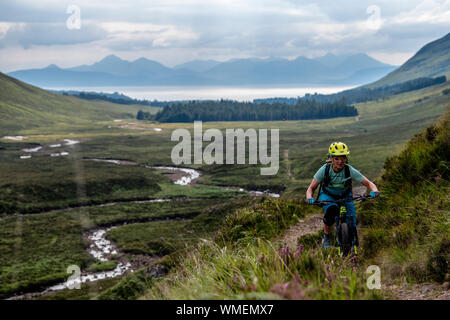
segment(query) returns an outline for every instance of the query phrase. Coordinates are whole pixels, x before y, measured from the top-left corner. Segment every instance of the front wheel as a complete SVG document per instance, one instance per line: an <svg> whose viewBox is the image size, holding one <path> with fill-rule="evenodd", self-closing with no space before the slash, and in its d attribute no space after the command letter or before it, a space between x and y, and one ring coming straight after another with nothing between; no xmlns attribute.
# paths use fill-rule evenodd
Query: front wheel
<svg viewBox="0 0 450 320"><path fill-rule="evenodd" d="M351 249L352 245L352 243L350 231L348 226L347 223L341 223L339 226L338 234L340 242L340 249L343 255L343 256L347 256Z"/></svg>

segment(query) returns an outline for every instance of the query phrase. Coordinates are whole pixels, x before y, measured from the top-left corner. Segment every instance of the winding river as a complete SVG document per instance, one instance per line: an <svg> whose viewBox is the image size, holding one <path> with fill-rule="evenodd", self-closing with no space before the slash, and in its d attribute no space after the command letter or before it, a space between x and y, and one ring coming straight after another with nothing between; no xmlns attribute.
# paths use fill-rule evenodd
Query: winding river
<svg viewBox="0 0 450 320"><path fill-rule="evenodd" d="M77 277L72 276L65 282L51 286L44 290L39 292L28 293L11 297L7 300L29 299L53 293L54 292L74 287L80 284L88 282L92 282L104 279L117 277L125 274L134 272L133 263L124 256L117 265L114 270L102 272L92 273L84 271ZM119 254L119 250L115 244L106 238L107 232L113 229L126 224L126 222L104 228L98 228L86 231L83 236L89 241L89 253L95 258L101 262L107 262L114 256ZM175 173L170 177L175 184L187 186L192 185L200 176L200 172L194 169L177 167L163 166L154 166L142 165L133 161L126 160L106 159L100 159L95 158L91 159L82 159L85 161L90 161L111 163L119 165L139 165L151 169L170 171ZM233 187L220 187L226 190L236 190L247 193L253 196L261 196L280 197L280 195L266 191L251 191L238 187ZM149 200L133 201L138 203L153 202L162 202L171 201L171 199L153 199ZM115 205L115 202L91 206L106 206Z"/></svg>

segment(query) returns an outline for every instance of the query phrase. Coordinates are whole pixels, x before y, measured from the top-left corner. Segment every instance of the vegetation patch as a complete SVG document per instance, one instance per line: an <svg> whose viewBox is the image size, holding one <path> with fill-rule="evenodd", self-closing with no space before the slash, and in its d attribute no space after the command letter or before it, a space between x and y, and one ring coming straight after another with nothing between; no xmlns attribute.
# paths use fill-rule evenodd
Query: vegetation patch
<svg viewBox="0 0 450 320"><path fill-rule="evenodd" d="M379 200L363 203L360 213L360 220L364 229L363 254L366 259L383 267L385 273L388 277L402 279L413 282L421 282L432 281L443 282L448 273L449 267L449 240L450 228L448 222L448 213L450 209L448 198L450 187L449 179L450 173L450 136L449 131L450 111L447 112L438 123L429 127L413 138L399 155L387 159L385 163L385 170L381 178L377 183L382 191L382 196Z"/></svg>
<svg viewBox="0 0 450 320"><path fill-rule="evenodd" d="M210 238L214 235L222 224L224 220L233 208L241 207L248 204L248 200L240 199L218 207L205 209L193 218L188 220L157 221L131 224L116 228L109 231L107 237L113 240L119 247L121 251L136 254L144 254L162 256L194 245L201 239ZM252 201L259 202L259 198Z"/></svg>

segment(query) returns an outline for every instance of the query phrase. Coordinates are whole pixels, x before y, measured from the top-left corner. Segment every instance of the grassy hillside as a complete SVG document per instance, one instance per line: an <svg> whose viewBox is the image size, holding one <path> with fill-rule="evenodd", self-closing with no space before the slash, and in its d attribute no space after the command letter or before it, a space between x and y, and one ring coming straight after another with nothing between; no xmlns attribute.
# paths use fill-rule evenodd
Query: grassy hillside
<svg viewBox="0 0 450 320"><path fill-rule="evenodd" d="M101 101L87 101L72 97L55 94L27 84L1 73L0 74L0 135L12 135L21 130L39 127L49 127L60 125L67 127L86 124L93 121L110 120L120 118L134 118L138 110L141 109L151 112L157 112L152 107L134 106L127 106Z"/></svg>
<svg viewBox="0 0 450 320"><path fill-rule="evenodd" d="M404 64L381 79L375 82L365 86L366 87L377 87L386 85L390 85L421 77L433 77L450 74L450 33L443 37L427 44L423 47L411 58Z"/></svg>
<svg viewBox="0 0 450 320"><path fill-rule="evenodd" d="M351 260L340 258L333 251L319 249L319 236L300 238L296 249L285 247L273 239L312 210L299 201L285 200L271 200L239 210L227 218L222 228L213 241L207 241L188 254L176 259L171 273L166 278L153 282L144 297L148 299L378 299L390 293L386 291L368 290L365 284L366 276L363 271L369 264L376 264L382 267L383 290L387 288L385 283L393 280L416 282L433 281L442 282L448 278L449 270L450 248L448 217L450 206L448 201L450 169L450 138L449 131L450 109L438 123L417 134L400 154L386 160L384 175L377 181L383 196L375 201L366 202L359 210L363 226L361 268L357 271L352 268Z"/></svg>
<svg viewBox="0 0 450 320"><path fill-rule="evenodd" d="M81 101L75 98L54 95L5 77L3 88L7 85L11 94L1 91L2 113L11 113L10 118L1 119L8 130L17 126L21 127L19 134L29 135L26 141L0 140L0 224L0 293L4 295L39 288L66 278L65 267L73 262L89 269L104 268L89 255L83 238L86 228L128 222L128 226L120 226L108 233L108 238L116 240L123 256L163 254L194 245L202 238L212 239L219 222L222 229L214 242L206 241L203 249L184 255L170 255L160 264L180 270L195 271L200 260L198 280L211 288L204 292L202 286L193 285L194 291L169 294L172 274L154 287L156 291L148 292L148 297L201 297L235 297L293 297L298 286L304 288L303 295L312 298L378 298L378 294L364 289L364 274L352 272L351 263L339 259L334 253L326 254L316 247L317 236L302 240L305 248L288 252L282 243L273 242L273 237L281 234L301 217L313 210L299 202L313 174L322 163L329 143L334 140L347 142L352 150L350 162L372 180L379 176L385 159L399 153L413 135L438 119L449 106L449 98L443 92L450 88L450 82L427 88L357 105L360 117L301 121L244 122L204 122L203 129L217 128L223 132L227 128L280 129L280 169L277 175L269 177L259 175L259 165L190 165L201 170L201 177L195 186L177 186L162 172L139 166L119 166L114 164L84 161L83 158L128 159L144 165L171 165L171 149L177 143L170 141L171 132L178 128L192 129L192 124L154 124L132 120L112 121L130 106ZM147 267L131 275L95 284L86 284L81 291L63 291L54 296L61 298L137 298L155 282ZM219 189L216 185L239 186L250 189L285 190L282 200L263 200L250 204L246 198L236 204L233 198L240 196L237 191ZM223 287L231 282L231 288L220 290L211 286L230 263L233 267L228 278L219 278ZM179 198L177 202L146 204L134 203L130 201L154 198ZM236 207L248 207L236 213L233 207L219 212L220 220L208 207L217 207L221 202ZM28 159L21 159L22 148L43 147ZM113 202L122 201L113 206L66 208L72 206ZM77 139L78 144L53 148L52 144L62 143L64 138ZM150 222L155 216L159 219L185 218L190 221ZM51 157L51 152L68 151L67 157ZM262 262L265 267L266 274L257 273ZM72 112L72 108L85 107L83 112ZM29 120L18 110L28 110ZM378 259L376 255L367 255L366 259ZM203 200L184 201L186 197ZM338 272L348 278L334 277ZM296 272L302 277L301 281L295 277ZM215 265L225 266L215 271ZM98 112L109 107L112 111ZM36 212L31 215L19 213Z"/></svg>
<svg viewBox="0 0 450 320"><path fill-rule="evenodd" d="M363 272L353 272L352 261L340 258L335 250L321 250L314 237L302 238L296 248L291 248L284 245L282 241L274 240L290 226L302 219L317 208L307 207L303 200L276 200L268 199L264 202L237 211L226 219L222 228L213 241L206 241L187 254L175 258L174 266L170 274L162 280L154 281L143 297L147 299L379 299L379 294L366 288Z"/></svg>
<svg viewBox="0 0 450 320"><path fill-rule="evenodd" d="M365 231L365 238L363 244L363 252L368 262L379 265L382 269L386 278L405 280L412 283L430 281L442 282L449 276L450 246L449 204L450 184L450 108L437 124L431 126L414 137L400 154L386 159L384 172L378 184L383 193L383 197L378 201L365 203L362 208L360 218Z"/></svg>

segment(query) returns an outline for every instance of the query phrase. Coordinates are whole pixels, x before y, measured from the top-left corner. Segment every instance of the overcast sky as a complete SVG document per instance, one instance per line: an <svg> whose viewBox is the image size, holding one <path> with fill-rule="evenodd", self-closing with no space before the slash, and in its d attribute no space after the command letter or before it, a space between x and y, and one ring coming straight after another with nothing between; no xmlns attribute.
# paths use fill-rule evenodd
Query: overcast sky
<svg viewBox="0 0 450 320"><path fill-rule="evenodd" d="M298 56L315 57L331 52L336 54L365 53L386 63L400 65L425 44L450 32L450 0L347 0L343 1L257 0L104 0L0 0L0 71L4 72L33 67L44 67L53 63L63 67L94 63L109 54L115 54L123 59L132 60L143 57L171 66L195 59L211 59L223 61L233 58L258 57L273 57L294 58Z"/></svg>

